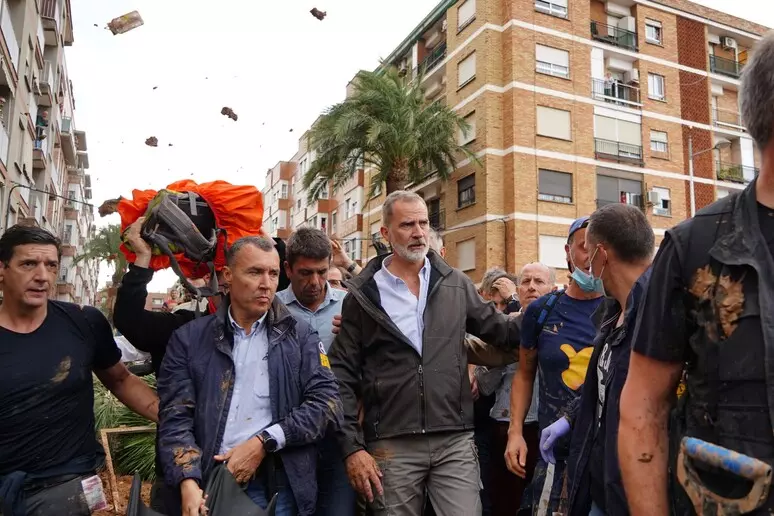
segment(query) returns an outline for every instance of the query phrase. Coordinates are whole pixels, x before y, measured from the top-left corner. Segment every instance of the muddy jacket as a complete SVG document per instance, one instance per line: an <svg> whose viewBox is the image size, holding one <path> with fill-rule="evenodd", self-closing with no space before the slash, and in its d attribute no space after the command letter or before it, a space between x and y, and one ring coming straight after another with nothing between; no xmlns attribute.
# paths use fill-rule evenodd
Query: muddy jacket
<svg viewBox="0 0 774 516"><path fill-rule="evenodd" d="M167 484L176 487L185 479L193 477L203 485L214 465L214 458L221 446L234 386L233 333L228 320L228 301L224 300L216 314L198 319L182 327L172 335L158 380L160 402L159 447ZM269 337L268 359L272 424L278 423L286 435L286 446L279 453L297 504L300 515L313 514L316 501L316 471L317 449L314 444L324 436L328 423L340 421L341 406L335 380L329 369L321 365L320 339L307 323L295 320L285 306L275 298L266 320Z"/></svg>
<svg viewBox="0 0 774 516"><path fill-rule="evenodd" d="M686 395L681 399L682 413L673 428L670 444L673 454L682 435L692 436L733 450L774 465L774 350L774 262L759 228L754 180L743 192L725 198L700 211L693 220L684 222L666 234L674 240L682 268L682 283L685 287L682 303L673 308L684 310L686 315L685 339L690 349L686 371ZM762 507L774 509L774 489Z"/></svg>
<svg viewBox="0 0 774 516"><path fill-rule="evenodd" d="M431 265L427 302L424 315L423 354L419 355L381 306L379 290L374 278L386 256L374 258L359 275L349 282L350 291L343 303L341 329L330 350L330 361L338 382L344 406L344 423L339 438L345 456L365 448L366 442L378 439L431 432L473 429L473 402L467 369L466 332L478 337L491 345L506 349L518 348L521 320L498 313L493 304L483 302L468 276L446 264L435 252L427 254ZM363 400L365 416L362 428L358 423L358 398Z"/></svg>
<svg viewBox="0 0 774 516"><path fill-rule="evenodd" d="M590 490L588 465L598 427L597 410L599 400L597 367L605 344L614 330L621 313L620 304L614 299L606 299L600 307L599 329L594 341L594 350L590 359L581 396L573 400L565 415L570 421L573 428L567 474L570 516L588 516L592 502ZM604 476L601 480L605 487L605 514L620 516L628 514L628 507L623 487L617 451L620 397L628 374L629 360L631 353L632 338L638 307L650 277L650 268L635 283L629 296L623 326L610 344L610 358L609 373L605 391L603 414L606 423L604 435L597 436L604 444L604 456L603 460Z"/></svg>

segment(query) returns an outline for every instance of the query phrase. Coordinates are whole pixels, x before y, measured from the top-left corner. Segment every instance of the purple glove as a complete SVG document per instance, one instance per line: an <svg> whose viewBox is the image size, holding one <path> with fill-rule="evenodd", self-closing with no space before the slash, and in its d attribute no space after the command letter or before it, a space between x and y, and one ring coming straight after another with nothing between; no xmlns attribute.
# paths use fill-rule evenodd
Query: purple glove
<svg viewBox="0 0 774 516"><path fill-rule="evenodd" d="M556 441L560 438L569 433L570 429L570 425L566 418L562 417L541 431L540 440L540 452L543 459L546 463L556 464L553 448Z"/></svg>

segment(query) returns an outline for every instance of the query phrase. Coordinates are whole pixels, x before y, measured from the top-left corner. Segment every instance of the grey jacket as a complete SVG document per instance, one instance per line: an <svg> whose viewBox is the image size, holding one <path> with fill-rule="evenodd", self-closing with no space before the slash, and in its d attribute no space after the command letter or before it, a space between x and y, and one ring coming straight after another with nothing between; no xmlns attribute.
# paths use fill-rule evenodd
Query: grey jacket
<svg viewBox="0 0 774 516"><path fill-rule="evenodd" d="M329 352L331 365L338 382L344 408L344 422L338 434L344 456L366 448L366 443L378 439L440 431L469 430L473 428L473 403L467 369L466 332L474 335L496 347L509 350L517 348L520 341L520 320L498 313L492 303L483 302L471 280L461 272L452 268L431 250L428 256L431 266L427 303L424 315L423 349L421 357L382 308L374 275L381 267L386 255L371 260L363 271L349 283L350 290L343 302L341 329ZM358 422L358 399L363 401L365 415L362 427Z"/></svg>

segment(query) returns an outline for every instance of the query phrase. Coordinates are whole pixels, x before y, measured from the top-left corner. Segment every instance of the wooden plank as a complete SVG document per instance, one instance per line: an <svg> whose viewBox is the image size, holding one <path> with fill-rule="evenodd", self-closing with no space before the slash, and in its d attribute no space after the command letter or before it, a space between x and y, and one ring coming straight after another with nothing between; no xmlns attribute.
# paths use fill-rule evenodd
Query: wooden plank
<svg viewBox="0 0 774 516"><path fill-rule="evenodd" d="M106 459L106 466L108 473L109 488L112 493L113 503L113 510L116 515L120 511L126 508L119 506L119 498L117 482L109 442L109 434L127 434L148 433L157 431L155 426L143 426L141 427L123 427L107 429L102 429L100 432Z"/></svg>

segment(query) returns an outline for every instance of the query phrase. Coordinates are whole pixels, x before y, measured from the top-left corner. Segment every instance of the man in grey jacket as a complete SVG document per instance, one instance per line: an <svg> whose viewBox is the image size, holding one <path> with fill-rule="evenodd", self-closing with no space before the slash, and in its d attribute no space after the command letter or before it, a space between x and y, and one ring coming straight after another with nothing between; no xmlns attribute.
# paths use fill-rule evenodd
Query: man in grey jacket
<svg viewBox="0 0 774 516"><path fill-rule="evenodd" d="M500 349L512 349L519 345L520 321L497 312L492 304L482 301L469 277L445 263L428 245L429 220L425 200L413 193L400 190L389 195L382 208L382 234L396 252L372 260L350 284L350 292L343 302L341 329L329 352L331 364L338 381L344 407L344 421L339 436L351 484L372 503L375 515L420 516L425 488L438 514L481 515L479 468L473 438L473 403L467 369L465 334L469 333ZM363 402L365 415L362 425L358 422L358 400Z"/></svg>

